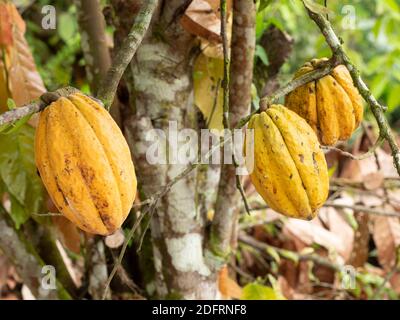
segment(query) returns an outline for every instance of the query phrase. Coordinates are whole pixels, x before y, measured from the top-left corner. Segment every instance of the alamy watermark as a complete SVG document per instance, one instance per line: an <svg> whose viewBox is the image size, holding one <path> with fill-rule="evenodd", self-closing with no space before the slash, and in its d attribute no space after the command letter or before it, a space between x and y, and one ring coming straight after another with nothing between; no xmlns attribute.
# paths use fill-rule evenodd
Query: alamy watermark
<svg viewBox="0 0 400 320"><path fill-rule="evenodd" d="M179 129L176 121L170 121L167 131L159 129L153 129L148 131L145 136L146 143L148 141L146 152L146 159L149 164L154 165L176 164L180 165L199 164L233 164L233 153L237 162L238 166L236 170L236 175L248 175L253 171L254 165L254 129L235 129L231 131L226 129L222 131L210 129L201 129L199 137L199 131L187 128Z"/></svg>

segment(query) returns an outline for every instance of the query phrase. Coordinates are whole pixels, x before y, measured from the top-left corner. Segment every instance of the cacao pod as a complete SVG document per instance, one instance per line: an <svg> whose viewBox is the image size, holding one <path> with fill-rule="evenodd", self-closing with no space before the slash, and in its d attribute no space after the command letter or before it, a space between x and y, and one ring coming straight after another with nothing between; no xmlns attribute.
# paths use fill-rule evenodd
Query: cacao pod
<svg viewBox="0 0 400 320"><path fill-rule="evenodd" d="M264 112L254 115L250 120L248 128L254 130L254 165L250 177L253 184L258 192L272 209L286 216L310 220L315 217L319 209L327 199L329 188L329 181L327 165L316 135L312 129L303 118L281 105L273 105Z"/></svg>
<svg viewBox="0 0 400 320"><path fill-rule="evenodd" d="M347 140L359 125L363 117L363 110L362 99L357 89L354 85L349 72L344 65L339 65L328 75L318 80L310 82L296 89L287 95L285 103L286 107L297 113L306 120L317 134L321 143L325 145L334 145L339 140ZM329 60L326 58L314 59L306 64L296 73L294 78L299 77L317 68L319 64Z"/></svg>
<svg viewBox="0 0 400 320"><path fill-rule="evenodd" d="M137 182L129 148L120 129L105 109L92 99L80 93L75 93L58 99L41 112L35 138L35 160L42 180L52 200L59 211L80 228L85 231L94 234L107 235L116 231L122 224L129 213L136 195Z"/></svg>

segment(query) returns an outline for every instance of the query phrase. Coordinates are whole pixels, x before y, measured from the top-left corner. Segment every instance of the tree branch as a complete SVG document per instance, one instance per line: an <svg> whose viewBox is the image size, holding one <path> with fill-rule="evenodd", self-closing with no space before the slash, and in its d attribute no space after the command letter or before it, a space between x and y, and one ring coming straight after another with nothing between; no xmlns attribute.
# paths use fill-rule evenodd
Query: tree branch
<svg viewBox="0 0 400 320"><path fill-rule="evenodd" d="M251 90L255 44L255 6L252 0L234 0L233 5L232 54L232 61L231 65L226 30L226 1L221 0L221 36L223 40L224 64L224 74L223 87L224 91L223 112L223 121L224 127L232 133L231 127L235 127L240 119L247 114L251 103ZM240 197L242 197L245 208L249 210L247 200L241 182L240 176L236 174L236 170L239 166L235 154L235 149L232 142L229 145L233 152L232 159L233 165L223 164L216 203L215 214L212 224L208 245L211 252L221 258L226 258L230 251L232 239L239 211L239 203Z"/></svg>
<svg viewBox="0 0 400 320"><path fill-rule="evenodd" d="M111 65L111 58L106 39L106 26L104 17L102 13L100 2L99 0L73 0L77 7L78 17L78 21L80 29L82 48L86 64L86 74L93 94L97 95L97 90L100 82L105 76Z"/></svg>
<svg viewBox="0 0 400 320"><path fill-rule="evenodd" d="M131 30L115 56L111 67L108 71L107 74L101 83L99 88L97 97L102 100L106 108L109 109L112 103L120 81L126 69L141 43L151 22L152 16L158 4L158 0L149 0L143 2L140 11L136 17Z"/></svg>
<svg viewBox="0 0 400 320"><path fill-rule="evenodd" d="M392 132L389 124L384 114L385 107L378 102L362 79L358 70L354 64L350 60L343 48L340 40L335 33L329 21L322 15L313 12L306 7L306 9L311 19L317 24L325 38L327 43L331 49L334 58L344 64L349 71L355 85L364 99L369 105L379 127L380 135L386 139L392 151L392 154L394 165L399 175L400 175L400 151L395 138Z"/></svg>

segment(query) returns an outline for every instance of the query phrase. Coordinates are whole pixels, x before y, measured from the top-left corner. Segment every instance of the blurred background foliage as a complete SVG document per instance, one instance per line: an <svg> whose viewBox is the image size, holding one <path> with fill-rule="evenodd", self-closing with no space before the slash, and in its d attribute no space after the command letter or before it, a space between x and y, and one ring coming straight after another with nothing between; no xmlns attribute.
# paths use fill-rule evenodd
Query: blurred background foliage
<svg viewBox="0 0 400 320"><path fill-rule="evenodd" d="M329 18L335 29L342 39L346 50L353 61L359 68L375 96L384 104L388 106L388 115L393 125L397 127L396 123L400 120L400 39L399 35L400 13L400 0L351 0L345 2L328 0ZM27 38L32 49L40 72L48 89L52 90L67 85L73 85L88 93L89 87L85 76L84 63L76 19L76 9L72 1L52 0L14 0L20 9L27 24ZM294 72L305 62L315 57L330 56L330 51L316 26L308 17L301 2L297 0L259 0L257 18L257 38L259 42L266 29L273 25L290 35L294 41L293 51L282 68L279 77L279 82L283 83L291 79ZM57 7L57 30L43 30L40 25L43 15L41 11L42 7L48 4ZM257 57L261 63L255 64L258 68L263 65L268 66L268 58L260 42L257 47ZM108 0L102 0L104 5L108 5ZM317 0L320 4L324 4L324 0Z"/></svg>

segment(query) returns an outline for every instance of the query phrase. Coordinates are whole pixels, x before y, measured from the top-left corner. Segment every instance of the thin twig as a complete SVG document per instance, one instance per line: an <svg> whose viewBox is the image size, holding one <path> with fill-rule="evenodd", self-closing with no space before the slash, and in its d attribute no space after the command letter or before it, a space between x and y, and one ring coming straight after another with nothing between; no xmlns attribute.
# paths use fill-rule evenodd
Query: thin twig
<svg viewBox="0 0 400 320"><path fill-rule="evenodd" d="M350 205L332 202L328 201L324 203L323 207L331 207L339 209L349 209L353 210L357 212L361 212L371 214L390 217L400 217L400 213L399 212L387 211L372 208L359 205ZM261 210L270 209L270 207L266 205L264 206L257 207L249 209L252 211L256 211Z"/></svg>
<svg viewBox="0 0 400 320"><path fill-rule="evenodd" d="M315 254L301 254L297 252L276 247L267 244L259 241L250 236L243 232L239 233L239 241L252 247L264 253L268 254L268 252L272 250L278 253L281 258L289 259L288 256L296 257L297 261L311 261L322 266L327 267L336 271L341 271L341 266L334 263L330 261Z"/></svg>
<svg viewBox="0 0 400 320"><path fill-rule="evenodd" d="M377 289L373 296L372 296L371 300L377 300L381 294L386 285L397 272L400 272L400 269L397 267L399 266L394 266L390 271L385 277L383 282L382 283Z"/></svg>
<svg viewBox="0 0 400 320"><path fill-rule="evenodd" d="M105 285L104 291L102 297L103 300L105 300L107 296L108 290L111 283L122 262L124 256L129 243L140 224L140 223L146 214L147 214L148 210L144 210L139 216L135 222L124 242L123 246L110 274Z"/></svg>
<svg viewBox="0 0 400 320"><path fill-rule="evenodd" d="M334 147L330 146L322 146L322 149L329 150L333 150L339 152L340 154L353 160L362 160L370 157L373 156L378 148L381 147L385 139L384 138L380 136L375 143L368 151L363 154L359 155L354 155L339 148Z"/></svg>

